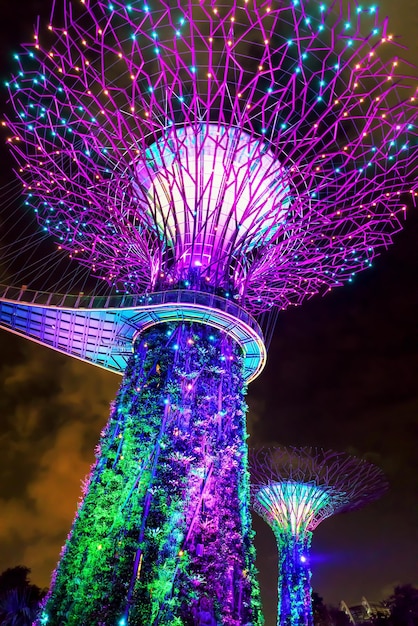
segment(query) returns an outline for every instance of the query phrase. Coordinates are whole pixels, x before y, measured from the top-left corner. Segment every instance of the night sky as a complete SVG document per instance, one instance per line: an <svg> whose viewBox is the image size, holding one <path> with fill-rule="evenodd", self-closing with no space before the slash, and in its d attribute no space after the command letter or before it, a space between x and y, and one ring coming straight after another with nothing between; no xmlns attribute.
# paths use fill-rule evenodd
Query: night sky
<svg viewBox="0 0 418 626"><path fill-rule="evenodd" d="M312 548L313 588L329 603L359 603L362 595L377 601L389 595L397 583L418 583L418 336L418 209L410 212L403 232L396 237L394 245L380 256L369 271L357 276L353 283L331 293L326 298L316 297L299 308L280 313L269 351L268 365L262 375L248 388L250 444L313 445L348 451L373 461L385 471L391 484L388 494L366 508L326 520L314 533ZM73 518L80 491L80 483L93 460L92 452L107 418L109 404L114 396L121 378L0 331L0 571L21 563L31 568L33 582L46 587ZM20 0L18 13L12 2L2 9L0 48L0 77L6 77L12 53L16 51L18 42L30 38L35 15L50 5L48 0L33 2ZM275 625L277 557L273 534L262 520L255 520L259 566L267 626ZM381 11L393 14L391 33L403 35L402 40L409 44L408 58L418 60L418 0L386 0L380 3ZM2 158L1 185L13 178L9 161ZM4 104L5 90L0 96Z"/></svg>

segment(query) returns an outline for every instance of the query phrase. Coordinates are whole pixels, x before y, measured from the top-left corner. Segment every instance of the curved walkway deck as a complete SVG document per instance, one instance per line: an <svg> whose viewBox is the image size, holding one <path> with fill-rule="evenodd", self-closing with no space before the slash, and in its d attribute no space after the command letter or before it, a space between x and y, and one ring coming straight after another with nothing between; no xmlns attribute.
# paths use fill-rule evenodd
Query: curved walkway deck
<svg viewBox="0 0 418 626"><path fill-rule="evenodd" d="M179 290L153 293L141 296L115 296L103 297L79 295L64 295L4 287L0 293L0 328L4 329L71 356L122 375L132 350L132 344L137 334L155 324L173 321L186 321L203 323L224 331L240 344L244 355L244 374L248 382L257 377L265 366L266 354L262 332L256 321L240 306L224 298L211 294L188 290Z"/></svg>

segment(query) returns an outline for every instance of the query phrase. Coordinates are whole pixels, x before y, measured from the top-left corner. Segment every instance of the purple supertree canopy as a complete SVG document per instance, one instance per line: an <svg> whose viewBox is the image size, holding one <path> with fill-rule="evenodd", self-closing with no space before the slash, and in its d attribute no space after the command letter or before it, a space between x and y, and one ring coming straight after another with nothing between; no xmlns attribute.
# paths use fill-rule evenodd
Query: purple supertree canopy
<svg viewBox="0 0 418 626"><path fill-rule="evenodd" d="M309 447L281 447L279 448L262 448L250 451L251 489L254 509L270 524L277 524L285 531L289 530L296 535L300 532L312 531L326 518L336 513L357 509L378 498L387 490L388 484L384 474L378 467L364 460L345 453Z"/></svg>
<svg viewBox="0 0 418 626"><path fill-rule="evenodd" d="M278 604L278 626L313 626L311 576L309 561L310 544L313 530L325 519L333 514L357 508L379 497L387 488L387 482L382 471L372 464L347 454L322 449L305 447L299 448L264 448L250 451L251 491L253 508L271 527L277 539L279 556Z"/></svg>
<svg viewBox="0 0 418 626"><path fill-rule="evenodd" d="M304 0L153 1L134 2L84 0L53 11L51 22L37 29L34 40L16 57L19 68L8 86L16 116L8 125L21 179L43 229L50 232L61 248L122 292L135 293L186 286L229 294L254 313L299 303L307 296L331 290L370 265L377 249L390 243L408 203L403 193L414 195L416 160L416 89L406 75L413 73L396 57L398 47L374 5L366 9L342 0L327 3Z"/></svg>

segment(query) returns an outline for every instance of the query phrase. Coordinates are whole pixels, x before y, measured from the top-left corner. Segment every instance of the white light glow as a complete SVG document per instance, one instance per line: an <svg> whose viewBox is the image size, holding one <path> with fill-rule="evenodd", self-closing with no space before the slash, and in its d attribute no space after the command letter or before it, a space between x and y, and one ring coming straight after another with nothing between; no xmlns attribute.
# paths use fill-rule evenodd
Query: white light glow
<svg viewBox="0 0 418 626"><path fill-rule="evenodd" d="M221 258L235 249L248 250L271 241L279 230L291 201L287 175L284 169L262 141L251 137L240 129L220 127L213 125L202 125L197 128L174 128L147 150L145 166L142 162L137 168L137 182L146 193L154 218L167 243L176 250L176 256L185 267L206 267L218 263Z"/></svg>
<svg viewBox="0 0 418 626"><path fill-rule="evenodd" d="M258 502L268 513L269 518L275 520L282 529L291 531L292 535L297 536L308 528L317 513L329 503L329 495L327 491L313 484L306 483L290 482L276 483L265 486L258 492L257 497Z"/></svg>

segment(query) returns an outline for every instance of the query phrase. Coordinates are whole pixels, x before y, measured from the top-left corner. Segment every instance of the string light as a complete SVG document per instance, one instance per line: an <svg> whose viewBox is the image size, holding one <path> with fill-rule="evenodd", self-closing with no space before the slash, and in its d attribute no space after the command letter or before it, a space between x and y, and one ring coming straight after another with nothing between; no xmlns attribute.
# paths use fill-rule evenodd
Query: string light
<svg viewBox="0 0 418 626"><path fill-rule="evenodd" d="M255 330L256 361L266 353L252 316L301 304L304 299L353 281L357 272L369 267L377 246L385 248L405 211L404 185L416 159L416 87L408 88L399 60L380 61L378 43L393 41L371 6L348 18L344 0L332 11L325 3L290 0L285 4L288 29L277 29L283 6L233 0L231 6L205 8L196 3L178 8L97 0L83 3L82 11L65 14L65 30L50 26L52 46L46 50L36 34L29 48L15 59L17 70L7 87L18 115L8 124L7 143L12 144L29 211L34 211L41 230L52 235L63 253L85 265L119 297L135 303L128 310L151 308L159 323L136 336L132 359L104 437L83 506L91 523L77 546L77 531L70 536L61 571L73 560L83 572L76 589L73 575L58 574L49 607L77 594L80 611L97 601L86 593L112 570L118 583L109 588L110 599L96 610L116 607L113 616L99 616L103 623L116 623L135 602L134 585L160 607L176 594L177 575L188 581L192 572L209 577L208 588L216 587L211 573L203 569L200 525L211 515L198 499L208 479L229 490L230 501L218 505L236 530L237 537L250 537L245 489L236 475L245 476L243 369L251 357L240 353L228 331L211 328L215 314L208 304L200 318L194 296L215 300L234 328ZM245 622L257 623L259 610L250 589L254 579L253 557L241 546L229 560L214 553L219 592L212 597L218 623L231 621L227 596L227 566L234 564ZM78 340L94 358L123 362L124 335L105 329L106 346L97 339L87 346L90 329ZM311 499L331 496L299 486L289 525L296 531L312 512ZM187 294L193 304L177 301L177 321L158 319L168 302L152 304L155 293ZM220 444L232 469L209 477L212 467L221 468ZM152 623L150 604L144 601L138 621ZM196 510L196 530L181 525L192 517ZM97 521L89 502L100 501ZM400 105L397 82L408 95ZM185 491L176 473L185 480L193 476ZM197 314L193 321L183 318L185 310ZM170 490L164 488L165 472L170 474ZM93 613L78 620L91 624ZM139 321L130 318L125 333ZM95 584L87 586L88 567ZM128 561L135 571L125 576ZM149 503L151 525L144 511Z"/></svg>

